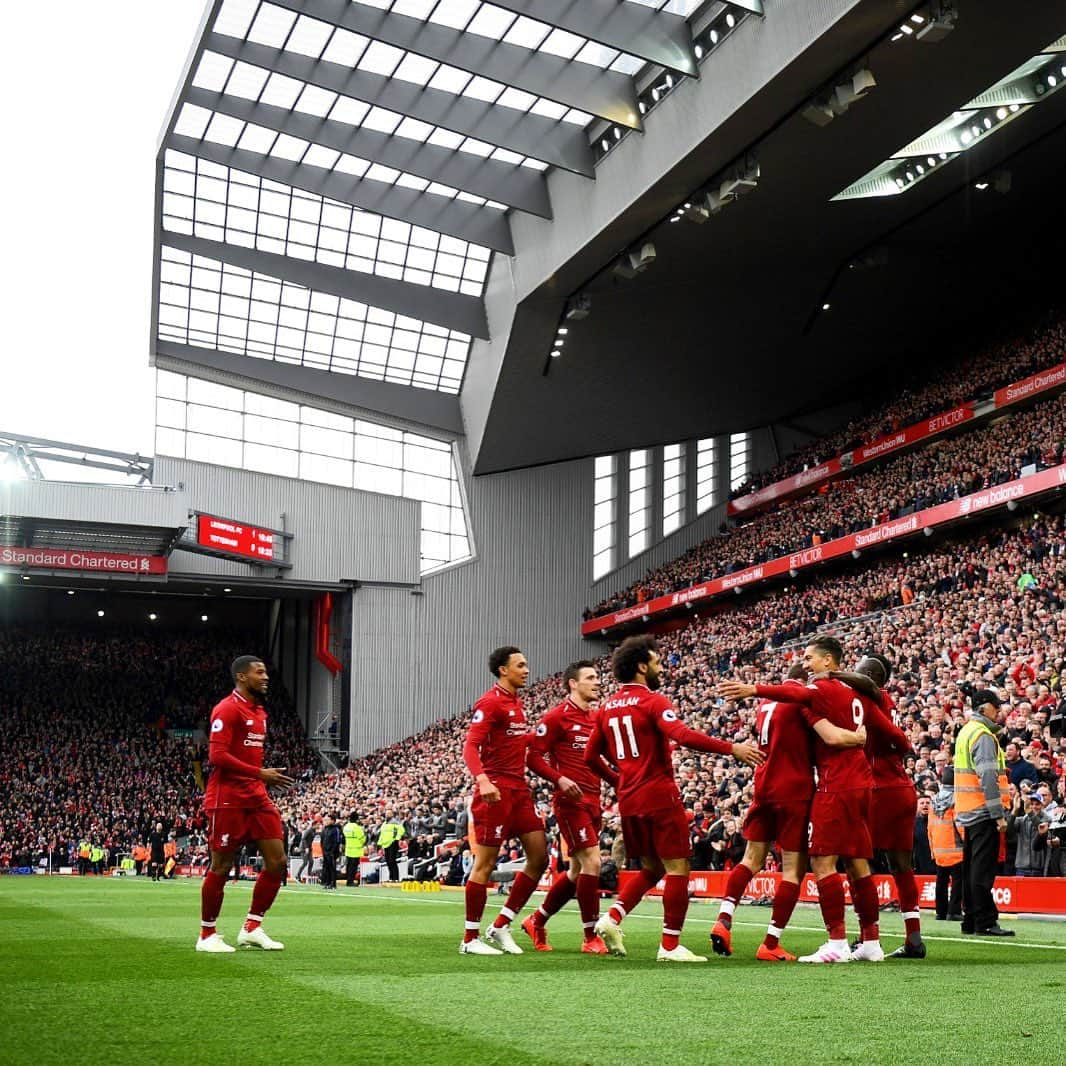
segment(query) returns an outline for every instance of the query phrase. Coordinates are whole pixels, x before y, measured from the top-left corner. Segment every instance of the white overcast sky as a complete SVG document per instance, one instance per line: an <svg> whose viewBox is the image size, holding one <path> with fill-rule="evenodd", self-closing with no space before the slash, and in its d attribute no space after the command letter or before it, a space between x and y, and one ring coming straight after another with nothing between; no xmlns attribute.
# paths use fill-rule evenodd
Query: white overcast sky
<svg viewBox="0 0 1066 1066"><path fill-rule="evenodd" d="M0 389L0 430L149 455L154 443L154 373L148 366L152 260L154 165L158 138L204 11L204 0L105 0L91 4L62 0L59 4L5 3L3 17L6 46L0 68L7 156L2 174L4 291L9 303L3 313Z"/></svg>

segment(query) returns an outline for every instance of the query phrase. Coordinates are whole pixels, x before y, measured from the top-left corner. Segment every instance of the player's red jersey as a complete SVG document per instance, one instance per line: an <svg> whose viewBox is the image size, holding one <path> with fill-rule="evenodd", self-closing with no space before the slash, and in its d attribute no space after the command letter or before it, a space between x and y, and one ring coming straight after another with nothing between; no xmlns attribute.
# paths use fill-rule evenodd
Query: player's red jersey
<svg viewBox="0 0 1066 1066"><path fill-rule="evenodd" d="M776 686L756 685L756 694L765 698L794 701L803 705L804 718L811 727L823 719L842 729L856 731L864 722L867 715L867 701L856 691L842 681L827 678L814 681L799 689L795 686L784 685ZM862 748L832 748L816 737L815 746L815 762L818 772L817 792L839 792L854 789L873 788L873 778L869 763Z"/></svg>
<svg viewBox="0 0 1066 1066"><path fill-rule="evenodd" d="M484 772L496 786L521 787L525 785L526 751L530 736L521 699L496 684L476 701L462 756L469 771L475 777Z"/></svg>
<svg viewBox="0 0 1066 1066"><path fill-rule="evenodd" d="M679 719L669 700L642 684L630 683L623 686L604 703L586 749L585 762L594 769L604 756L619 769L617 790L620 813L624 816L643 815L680 804L680 793L673 774L670 740L685 747L717 754L732 754L732 745L688 728Z"/></svg>
<svg viewBox="0 0 1066 1066"><path fill-rule="evenodd" d="M534 732L528 755L528 766L536 773L557 785L561 775L567 777L578 785L586 798L598 804L600 796L601 777L585 764L585 754L598 712L582 709L569 698L547 711Z"/></svg>
<svg viewBox="0 0 1066 1066"><path fill-rule="evenodd" d="M803 708L798 702L778 701L765 701L758 707L756 717L756 737L760 748L767 756L766 762L756 769L754 777L755 798L760 804L785 804L808 801L814 792L813 757L812 737L803 714ZM804 683L790 679L783 686L803 690Z"/></svg>
<svg viewBox="0 0 1066 1066"><path fill-rule="evenodd" d="M882 690L878 714L868 711L866 722L868 737L865 750L872 769L875 789L902 787L913 788L913 784L904 767L904 757L913 751L906 736L899 728L894 703L890 695Z"/></svg>
<svg viewBox="0 0 1066 1066"><path fill-rule="evenodd" d="M210 721L210 737L208 761L212 767L205 792L204 807L209 810L227 807L246 808L272 807L266 786L259 778L264 756L264 744L267 732L267 715L261 704L253 702L235 690L214 707Z"/></svg>

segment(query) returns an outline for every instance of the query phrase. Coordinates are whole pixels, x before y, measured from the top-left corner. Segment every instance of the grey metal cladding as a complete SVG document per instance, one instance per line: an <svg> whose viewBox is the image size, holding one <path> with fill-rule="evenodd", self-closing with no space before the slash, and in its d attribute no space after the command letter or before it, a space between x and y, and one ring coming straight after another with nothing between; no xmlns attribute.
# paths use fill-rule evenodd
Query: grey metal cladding
<svg viewBox="0 0 1066 1066"><path fill-rule="evenodd" d="M688 21L682 16L632 3L619 3L615 0L493 0L495 6L544 22L663 67L690 76L697 75L698 68Z"/></svg>
<svg viewBox="0 0 1066 1066"><path fill-rule="evenodd" d="M483 303L480 298L332 266L164 230L161 239L164 245L292 282L310 289L353 300L484 339L489 338Z"/></svg>
<svg viewBox="0 0 1066 1066"><path fill-rule="evenodd" d="M289 135L481 196L545 218L552 216L544 177L537 170L384 133L226 94L221 94L193 87L187 92L187 102L281 133Z"/></svg>
<svg viewBox="0 0 1066 1066"><path fill-rule="evenodd" d="M629 76L447 27L341 0L271 0L278 5L393 46L511 86L635 129L642 128L634 83Z"/></svg>
<svg viewBox="0 0 1066 1066"><path fill-rule="evenodd" d="M385 76L211 32L208 39L208 50L232 59L277 72L312 85L429 123L463 136L468 136L588 177L594 177L593 157L586 132L575 125L473 98L461 96L399 78Z"/></svg>
<svg viewBox="0 0 1066 1066"><path fill-rule="evenodd" d="M510 255L515 254L508 218L499 210L366 178L359 178L307 164L298 164L259 153L172 134L167 144L175 150L253 174L368 211L442 233Z"/></svg>

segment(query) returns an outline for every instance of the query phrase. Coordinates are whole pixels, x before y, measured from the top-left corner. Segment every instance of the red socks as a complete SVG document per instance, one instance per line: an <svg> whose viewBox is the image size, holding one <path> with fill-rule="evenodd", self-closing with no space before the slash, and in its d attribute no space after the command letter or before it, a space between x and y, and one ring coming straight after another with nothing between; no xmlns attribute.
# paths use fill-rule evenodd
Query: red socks
<svg viewBox="0 0 1066 1066"><path fill-rule="evenodd" d="M819 903L824 923L830 940L841 941L846 939L845 916L845 898L843 878L840 874L834 872L818 881Z"/></svg>
<svg viewBox="0 0 1066 1066"><path fill-rule="evenodd" d="M495 927L502 927L509 924L525 905L536 887L536 882L523 872L518 873L515 878L505 906L501 910L494 923Z"/></svg>
<svg viewBox="0 0 1066 1066"><path fill-rule="evenodd" d="M209 869L203 879L201 889L201 938L207 938L216 932L216 922L222 907L226 877L215 874Z"/></svg>
<svg viewBox="0 0 1066 1066"><path fill-rule="evenodd" d="M905 929L908 941L917 942L921 940L919 900L919 892L913 871L909 870L904 870L895 875L895 880L900 908L905 924Z"/></svg>
<svg viewBox="0 0 1066 1066"><path fill-rule="evenodd" d="M689 904L689 895L688 891L689 881L686 874L666 875L663 900L664 916L663 922L662 947L668 951L677 947Z"/></svg>
<svg viewBox="0 0 1066 1066"><path fill-rule="evenodd" d="M620 924L626 915L638 905L646 893L658 883L659 876L643 869L637 875L631 878L610 909L609 916L616 924Z"/></svg>
<svg viewBox="0 0 1066 1066"><path fill-rule="evenodd" d="M274 901L282 883L283 873L272 873L264 869L259 874L255 883L248 917L245 923L245 929L250 932L261 924L264 916Z"/></svg>
<svg viewBox="0 0 1066 1066"><path fill-rule="evenodd" d="M595 938L594 927L599 917L599 876L588 874L579 874L575 888L580 911L585 941Z"/></svg>
<svg viewBox="0 0 1066 1066"><path fill-rule="evenodd" d="M576 885L566 872L557 876L544 900L534 913L533 918L536 924L543 925L549 918L560 910L576 894Z"/></svg>
<svg viewBox="0 0 1066 1066"><path fill-rule="evenodd" d="M773 949L779 946L780 938L791 917L799 897L800 889L798 884L786 881L780 881L774 896L771 922L768 928L764 943L767 948Z"/></svg>
<svg viewBox="0 0 1066 1066"><path fill-rule="evenodd" d="M487 896L487 888L485 884L468 880L465 889L466 919L465 923L464 942L470 942L478 938L482 916L485 908Z"/></svg>
<svg viewBox="0 0 1066 1066"><path fill-rule="evenodd" d="M860 923L861 941L875 941L879 939L879 904L875 882L871 874L851 884L854 907Z"/></svg>
<svg viewBox="0 0 1066 1066"><path fill-rule="evenodd" d="M735 907L754 875L752 870L744 864L739 864L730 872L717 920L723 923L730 930Z"/></svg>

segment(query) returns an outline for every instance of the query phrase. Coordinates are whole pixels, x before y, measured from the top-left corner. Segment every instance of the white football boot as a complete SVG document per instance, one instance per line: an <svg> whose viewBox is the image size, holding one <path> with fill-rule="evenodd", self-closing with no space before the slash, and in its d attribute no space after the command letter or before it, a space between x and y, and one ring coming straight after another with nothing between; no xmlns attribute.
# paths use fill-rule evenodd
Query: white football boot
<svg viewBox="0 0 1066 1066"><path fill-rule="evenodd" d="M624 945L624 934L617 923L612 920L608 914L601 917L597 922L594 929L595 933L604 941L610 954L619 957L627 957L627 952Z"/></svg>
<svg viewBox="0 0 1066 1066"><path fill-rule="evenodd" d="M522 948L514 941L509 924L499 927L491 925L486 932L486 939L491 942L505 953L513 955L519 955L524 953Z"/></svg>
<svg viewBox="0 0 1066 1066"><path fill-rule="evenodd" d="M843 941L829 941L821 946L813 954L799 957L797 961L801 963L846 963L851 961L852 957L851 949L847 942Z"/></svg>
<svg viewBox="0 0 1066 1066"><path fill-rule="evenodd" d="M249 932L242 927L238 935L237 942L239 946L246 947L254 946L266 950L284 950L284 944L269 938L261 924L253 931Z"/></svg>
<svg viewBox="0 0 1066 1066"><path fill-rule="evenodd" d="M220 934L215 933L206 938L198 938L194 949L198 952L213 953L234 953L236 949L224 941Z"/></svg>
<svg viewBox="0 0 1066 1066"><path fill-rule="evenodd" d="M461 942L459 946L459 954L473 955L494 956L503 955L502 951L479 938L474 940Z"/></svg>
<svg viewBox="0 0 1066 1066"><path fill-rule="evenodd" d="M879 941L862 941L850 954L851 961L862 962L879 962L884 960L885 954Z"/></svg>
<svg viewBox="0 0 1066 1066"><path fill-rule="evenodd" d="M657 962L704 963L708 961L707 957L694 954L691 950L679 943L675 948L667 950L661 944L658 949Z"/></svg>

